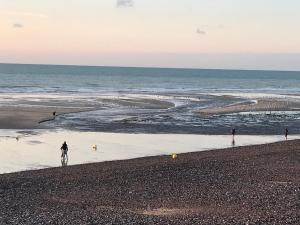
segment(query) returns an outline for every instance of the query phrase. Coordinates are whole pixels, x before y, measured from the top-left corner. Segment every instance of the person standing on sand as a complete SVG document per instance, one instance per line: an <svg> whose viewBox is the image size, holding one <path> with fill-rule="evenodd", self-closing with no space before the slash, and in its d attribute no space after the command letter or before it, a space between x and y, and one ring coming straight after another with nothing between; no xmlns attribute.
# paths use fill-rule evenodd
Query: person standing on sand
<svg viewBox="0 0 300 225"><path fill-rule="evenodd" d="M288 130L286 127L285 132L285 137L287 141L289 131Z"/></svg>
<svg viewBox="0 0 300 225"><path fill-rule="evenodd" d="M66 142L67 141L65 141L62 146L61 149L62 153L61 157L66 157L67 155L68 150L68 146Z"/></svg>
<svg viewBox="0 0 300 225"><path fill-rule="evenodd" d="M232 132L232 136L234 140L234 138L236 133L236 129L234 128L233 127L231 134Z"/></svg>
<svg viewBox="0 0 300 225"><path fill-rule="evenodd" d="M56 111L54 111L53 113L53 117L55 120L56 115Z"/></svg>
<svg viewBox="0 0 300 225"><path fill-rule="evenodd" d="M234 127L231 132L232 134L232 145L234 148L235 144L235 137L236 131Z"/></svg>

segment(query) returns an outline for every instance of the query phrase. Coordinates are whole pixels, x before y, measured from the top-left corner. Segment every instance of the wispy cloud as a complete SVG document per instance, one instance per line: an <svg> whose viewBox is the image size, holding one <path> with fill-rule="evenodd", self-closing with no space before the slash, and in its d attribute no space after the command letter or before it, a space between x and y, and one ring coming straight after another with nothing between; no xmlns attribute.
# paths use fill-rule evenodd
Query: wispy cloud
<svg viewBox="0 0 300 225"><path fill-rule="evenodd" d="M39 18L43 19L48 18L48 16L44 14L40 13L30 12L11 11L5 11L0 13L3 15L5 15L10 17L27 18Z"/></svg>
<svg viewBox="0 0 300 225"><path fill-rule="evenodd" d="M197 28L196 33L200 35L206 35L206 31L202 30L199 28Z"/></svg>
<svg viewBox="0 0 300 225"><path fill-rule="evenodd" d="M15 23L11 26L14 28L16 28L21 29L19 28L24 28L24 25L20 23Z"/></svg>
<svg viewBox="0 0 300 225"><path fill-rule="evenodd" d="M132 0L117 0L117 6L118 8L127 7L133 7L134 5L134 1Z"/></svg>

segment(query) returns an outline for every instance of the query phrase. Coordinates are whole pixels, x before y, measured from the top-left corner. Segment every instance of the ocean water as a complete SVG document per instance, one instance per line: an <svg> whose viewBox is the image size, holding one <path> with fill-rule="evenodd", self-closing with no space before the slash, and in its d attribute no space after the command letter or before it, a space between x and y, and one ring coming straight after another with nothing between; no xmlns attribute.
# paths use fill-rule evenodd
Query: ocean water
<svg viewBox="0 0 300 225"><path fill-rule="evenodd" d="M259 112L233 113L221 115L214 115L207 117L199 116L194 110L212 107L223 107L227 105L254 102L260 98L279 98L296 103L300 102L300 72L266 71L217 70L141 68L94 67L76 66L24 65L10 64L0 64L0 106L11 105L39 106L45 102L60 105L64 103L69 104L74 102L87 103L87 109L94 105L98 110L68 114L60 116L54 121L47 123L48 127L56 127L68 129L113 132L140 133L190 133L213 134L227 134L233 126L242 134L281 134L284 127L289 127L291 132L300 134L300 108L292 112Z"/></svg>
<svg viewBox="0 0 300 225"><path fill-rule="evenodd" d="M67 93L71 92L78 93L99 93L125 91L132 91L167 92L171 91L188 92L228 92L236 91L251 92L282 93L299 93L300 89L300 72L260 71L219 70L181 69L140 68L97 67L75 66L30 65L5 64L0 64L0 93Z"/></svg>

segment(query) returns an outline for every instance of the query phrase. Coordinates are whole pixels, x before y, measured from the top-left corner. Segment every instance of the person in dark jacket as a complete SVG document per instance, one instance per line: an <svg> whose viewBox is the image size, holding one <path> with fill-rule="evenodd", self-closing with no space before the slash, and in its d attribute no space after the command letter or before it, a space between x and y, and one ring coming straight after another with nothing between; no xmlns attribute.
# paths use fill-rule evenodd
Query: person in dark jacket
<svg viewBox="0 0 300 225"><path fill-rule="evenodd" d="M236 133L236 129L234 128L233 128L231 133L232 133L233 138L234 138Z"/></svg>
<svg viewBox="0 0 300 225"><path fill-rule="evenodd" d="M68 148L68 144L67 146L66 140L62 145L61 149L62 153L61 157L63 157L67 156Z"/></svg>
<svg viewBox="0 0 300 225"><path fill-rule="evenodd" d="M235 138L236 130L234 127L231 132L232 136L232 146L235 146Z"/></svg>

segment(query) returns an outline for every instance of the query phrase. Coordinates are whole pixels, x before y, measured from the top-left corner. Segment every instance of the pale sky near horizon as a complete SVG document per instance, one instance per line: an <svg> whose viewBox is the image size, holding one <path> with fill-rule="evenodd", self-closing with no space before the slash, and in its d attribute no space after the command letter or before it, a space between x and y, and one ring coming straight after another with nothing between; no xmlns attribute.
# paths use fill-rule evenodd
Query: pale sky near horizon
<svg viewBox="0 0 300 225"><path fill-rule="evenodd" d="M70 1L52 0L0 0L0 62L101 65L124 66L192 67L203 68L279 69L290 70L300 70L300 0L292 0L175 0L74 0Z"/></svg>

